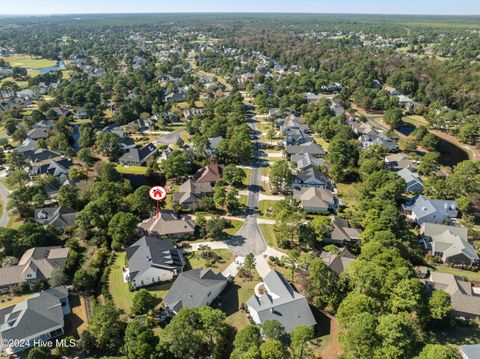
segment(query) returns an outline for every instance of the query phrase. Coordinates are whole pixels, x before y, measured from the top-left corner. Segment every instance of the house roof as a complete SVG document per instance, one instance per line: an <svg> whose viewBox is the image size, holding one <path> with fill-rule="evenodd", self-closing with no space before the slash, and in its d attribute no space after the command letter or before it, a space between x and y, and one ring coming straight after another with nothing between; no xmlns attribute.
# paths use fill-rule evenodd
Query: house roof
<svg viewBox="0 0 480 359"><path fill-rule="evenodd" d="M222 177L223 169L223 165L219 165L218 163L211 163L197 171L195 175L194 174L193 179L196 183L213 182L220 180Z"/></svg>
<svg viewBox="0 0 480 359"><path fill-rule="evenodd" d="M397 173L403 180L404 180L407 185L408 186L416 184L418 184L422 187L423 187L423 183L418 174L414 172L413 172L408 168L404 168L395 173Z"/></svg>
<svg viewBox="0 0 480 359"><path fill-rule="evenodd" d="M314 181L319 182L326 185L329 183L329 179L325 174L314 167L308 167L296 175L297 180L298 180L303 183L311 182Z"/></svg>
<svg viewBox="0 0 480 359"><path fill-rule="evenodd" d="M193 234L195 229L195 222L188 216L180 217L176 212L169 210L160 210L158 217L154 216L140 223L139 227L146 231L148 233L154 233L161 236L166 235L173 235L180 234L189 233Z"/></svg>
<svg viewBox="0 0 480 359"><path fill-rule="evenodd" d="M321 146L315 143L309 142L306 143L297 145L288 145L286 146L286 150L287 154L303 154L307 153L313 155L322 156L326 153L325 152Z"/></svg>
<svg viewBox="0 0 480 359"><path fill-rule="evenodd" d="M307 187L299 189L300 190L295 189L293 193L294 198L301 201L301 205L304 207L310 207L327 208L335 203L335 198L332 191L323 188L311 187Z"/></svg>
<svg viewBox="0 0 480 359"><path fill-rule="evenodd" d="M425 282L436 290L442 290L446 292L450 295L453 309L458 312L462 313L466 313L471 315L480 316L480 297L473 292L473 284L460 278L451 274L436 272L432 272L429 279Z"/></svg>
<svg viewBox="0 0 480 359"><path fill-rule="evenodd" d="M38 223L45 225L50 225L56 228L63 228L75 225L76 217L76 210L66 207L51 207L47 208L35 209L34 220Z"/></svg>
<svg viewBox="0 0 480 359"><path fill-rule="evenodd" d="M302 325L314 326L316 322L308 303L304 296L294 290L282 274L272 269L264 278L264 285L267 292L259 296L254 295L247 300L247 305L257 313L261 323L271 320L277 320L285 329L289 333L293 331L297 326Z"/></svg>
<svg viewBox="0 0 480 359"><path fill-rule="evenodd" d="M60 299L69 295L65 286L61 286L43 291L32 295L23 301L11 306L1 309L0 310L0 337L5 340L11 339L16 340L30 337L34 337L39 333L44 332L56 327L64 325L64 314Z"/></svg>
<svg viewBox="0 0 480 359"><path fill-rule="evenodd" d="M0 268L0 286L7 286L23 282L27 279L24 274L27 270L35 273L35 279L50 279L53 269L58 268L64 268L68 255L70 249L57 246L51 246L49 247L38 247L32 248L26 251L21 258L18 264L12 266Z"/></svg>
<svg viewBox="0 0 480 359"><path fill-rule="evenodd" d="M385 157L385 162L389 165L399 169L406 168L415 168L415 164L404 155L406 154L400 153L395 153L397 154L392 154Z"/></svg>
<svg viewBox="0 0 480 359"><path fill-rule="evenodd" d="M332 271L338 275L344 271L350 264L352 262L357 258L351 254L346 248L341 248L338 253L324 251L320 254L320 258Z"/></svg>
<svg viewBox="0 0 480 359"><path fill-rule="evenodd" d="M220 273L215 273L209 268L207 269L196 269L180 273L168 293L164 300L166 306L177 312L184 307L196 308L202 306L206 298L210 295L211 289L219 284L227 282L227 278Z"/></svg>
<svg viewBox="0 0 480 359"><path fill-rule="evenodd" d="M480 358L480 344L471 344L469 345L464 345L460 346L460 350L462 354L465 359L473 359Z"/></svg>
<svg viewBox="0 0 480 359"><path fill-rule="evenodd" d="M33 139L41 139L48 138L49 135L48 134L47 130L43 128L33 128L27 133L27 137Z"/></svg>
<svg viewBox="0 0 480 359"><path fill-rule="evenodd" d="M182 252L176 248L173 241L169 239L161 239L146 235L138 240L126 249L130 279L134 280L139 275L140 275L152 267L170 270L185 267L185 261Z"/></svg>
<svg viewBox="0 0 480 359"><path fill-rule="evenodd" d="M180 204L187 204L196 202L201 199L204 195L209 194L214 192L210 182L205 182L199 183L195 182L191 179L189 179L180 186L177 192L174 193L173 198L174 201Z"/></svg>
<svg viewBox="0 0 480 359"><path fill-rule="evenodd" d="M429 199L421 195L419 195L416 199L411 209L417 220L436 212L442 214L446 217L450 216L449 215L449 211L456 211L458 207L456 205L455 201L451 200L439 200Z"/></svg>
<svg viewBox="0 0 480 359"><path fill-rule="evenodd" d="M151 143L148 144L140 148L132 148L130 149L119 158L119 162L133 162L144 163L147 157L148 157L157 151L157 149L155 145Z"/></svg>
<svg viewBox="0 0 480 359"><path fill-rule="evenodd" d="M344 241L348 242L358 240L361 232L358 228L350 228L347 220L336 216L331 216L332 220L333 228L331 235L331 239L337 241Z"/></svg>
<svg viewBox="0 0 480 359"><path fill-rule="evenodd" d="M292 161L297 163L297 169L300 171L309 167L318 167L326 165L326 163L323 159L314 157L312 154L308 153L302 153L304 154L300 154L292 155L291 159Z"/></svg>

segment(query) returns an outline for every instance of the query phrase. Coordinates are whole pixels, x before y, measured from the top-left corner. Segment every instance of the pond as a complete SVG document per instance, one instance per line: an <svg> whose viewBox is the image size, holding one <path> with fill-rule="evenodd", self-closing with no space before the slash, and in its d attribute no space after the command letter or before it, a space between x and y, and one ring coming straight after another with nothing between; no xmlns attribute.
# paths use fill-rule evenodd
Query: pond
<svg viewBox="0 0 480 359"><path fill-rule="evenodd" d="M47 67L33 69L39 72L41 74L46 74L53 71L57 71L61 70L65 68L65 65L63 61L60 61L56 64L58 65Z"/></svg>

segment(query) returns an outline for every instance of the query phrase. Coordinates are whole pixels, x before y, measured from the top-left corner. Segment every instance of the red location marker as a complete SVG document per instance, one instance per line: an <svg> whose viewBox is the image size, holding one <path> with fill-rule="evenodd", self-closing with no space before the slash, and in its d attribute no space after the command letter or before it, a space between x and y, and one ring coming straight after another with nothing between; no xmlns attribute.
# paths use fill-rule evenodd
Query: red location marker
<svg viewBox="0 0 480 359"><path fill-rule="evenodd" d="M154 200L155 200L157 204L156 209L156 216L158 219L159 213L159 201L163 200L167 197L167 192L165 188L161 186L154 186L149 189L149 197Z"/></svg>

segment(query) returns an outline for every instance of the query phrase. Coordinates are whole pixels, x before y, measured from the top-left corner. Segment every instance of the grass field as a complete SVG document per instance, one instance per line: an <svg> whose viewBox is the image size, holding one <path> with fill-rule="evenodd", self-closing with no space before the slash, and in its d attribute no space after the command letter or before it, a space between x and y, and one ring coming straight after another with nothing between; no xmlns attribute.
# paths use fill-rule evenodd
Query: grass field
<svg viewBox="0 0 480 359"><path fill-rule="evenodd" d="M261 212L261 213L260 217L265 218L273 218L273 216L269 213L276 203L278 203L278 201L266 200L260 200L259 203L259 209Z"/></svg>
<svg viewBox="0 0 480 359"><path fill-rule="evenodd" d="M225 230L223 231L225 232L229 235L233 235L238 232L238 231L242 226L245 223L242 221L230 220L232 227ZM243 196L241 197L245 197L247 196Z"/></svg>
<svg viewBox="0 0 480 359"><path fill-rule="evenodd" d="M341 183L337 183L338 191L339 189L339 194L343 201L347 206L355 206L358 200L357 196L358 194L358 189L360 184L356 183L349 184Z"/></svg>
<svg viewBox="0 0 480 359"><path fill-rule="evenodd" d="M112 266L109 278L109 290L112 296L115 305L125 311L125 313L129 314L135 292L130 292L128 285L123 279L122 267L125 267L125 260L126 252L118 253L118 254L116 259ZM171 282L158 285L152 286L146 288L159 299L158 305L160 305L161 301L166 295L171 286Z"/></svg>
<svg viewBox="0 0 480 359"><path fill-rule="evenodd" d="M19 87L23 89L28 87L28 81L19 81L12 79L14 78L9 77L1 80L0 83L3 83L1 84L8 82L15 82Z"/></svg>
<svg viewBox="0 0 480 359"><path fill-rule="evenodd" d="M35 69L53 66L57 64L56 60L43 59L33 58L28 55L12 55L3 58L13 67L19 67L24 68Z"/></svg>
<svg viewBox="0 0 480 359"><path fill-rule="evenodd" d="M210 266L215 272L221 272L227 268L229 264L233 261L233 254L227 249L212 249L212 252L216 254L219 258L214 265ZM185 255L185 258L188 262L187 266L188 266L192 269L197 269L209 267L207 265L207 261L201 257L199 252L191 252Z"/></svg>
<svg viewBox="0 0 480 359"><path fill-rule="evenodd" d="M116 169L119 173L126 174L137 174L141 175L146 174L147 170L147 167L139 166L128 166L118 165L117 164Z"/></svg>
<svg viewBox="0 0 480 359"><path fill-rule="evenodd" d="M435 265L435 270L442 273L447 273L462 277L466 277L468 280L480 282L480 272L476 272L468 271L450 267L445 265Z"/></svg>
<svg viewBox="0 0 480 359"><path fill-rule="evenodd" d="M274 226L270 224L265 224L261 223L263 224L259 224L260 229L268 245L274 248L277 248L276 238L275 237Z"/></svg>
<svg viewBox="0 0 480 359"><path fill-rule="evenodd" d="M242 168L244 171L246 175L246 176L243 182L244 185L247 186L251 183L250 182L252 170L248 168Z"/></svg>

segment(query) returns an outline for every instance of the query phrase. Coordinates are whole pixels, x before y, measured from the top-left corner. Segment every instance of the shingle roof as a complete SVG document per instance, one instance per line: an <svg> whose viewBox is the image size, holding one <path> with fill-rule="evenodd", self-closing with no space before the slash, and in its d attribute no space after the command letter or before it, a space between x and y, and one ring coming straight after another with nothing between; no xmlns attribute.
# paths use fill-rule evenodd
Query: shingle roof
<svg viewBox="0 0 480 359"><path fill-rule="evenodd" d="M195 182L191 179L189 179L180 186L177 192L174 193L173 198L174 201L180 204L187 204L194 203L200 200L205 195L213 193L214 191L210 183L209 182L199 183Z"/></svg>
<svg viewBox="0 0 480 359"><path fill-rule="evenodd" d="M264 277L264 282L267 292L258 297L254 295L247 300L247 305L257 312L260 322L263 323L269 320L277 320L285 328L286 332L291 333L298 325L303 325L314 326L316 322L308 303L304 296L294 290L285 278L279 272L272 270Z"/></svg>
<svg viewBox="0 0 480 359"><path fill-rule="evenodd" d="M325 264L335 273L338 275L344 271L350 264L352 262L357 258L351 254L346 248L341 248L338 253L333 252L329 252L323 251L320 255L320 257Z"/></svg>
<svg viewBox="0 0 480 359"><path fill-rule="evenodd" d="M188 307L195 308L201 306L210 293L212 287L217 286L218 284L227 282L227 278L220 273L216 273L209 269L196 269L180 273L172 286L164 300L165 305L177 312L184 307Z"/></svg>
<svg viewBox="0 0 480 359"><path fill-rule="evenodd" d="M168 239L161 239L150 236L144 236L126 249L130 279L134 280L136 276L146 271L152 267L161 268L171 270L185 267L185 261L182 252L176 248L173 241Z"/></svg>
<svg viewBox="0 0 480 359"><path fill-rule="evenodd" d="M176 212L168 210L161 210L159 214L158 218L152 217L140 223L139 227L151 234L156 234L160 236L166 235L187 234L193 234L195 229L195 223L189 216L179 217Z"/></svg>
<svg viewBox="0 0 480 359"><path fill-rule="evenodd" d="M218 163L211 163L197 171L197 173L193 176L193 180L198 183L211 182L217 181L221 179L223 170L223 165L219 165Z"/></svg>
<svg viewBox="0 0 480 359"><path fill-rule="evenodd" d="M331 205L335 204L335 197L331 191L323 188L311 187L306 187L299 190L294 190L293 195L294 198L301 201L301 205L304 207L310 207L327 208Z"/></svg>
<svg viewBox="0 0 480 359"><path fill-rule="evenodd" d="M154 144L150 143L140 148L140 149L136 148L132 148L130 149L119 158L119 162L123 163L136 162L143 164L149 156L156 152L157 150L156 146Z"/></svg>
<svg viewBox="0 0 480 359"><path fill-rule="evenodd" d="M49 207L35 210L34 218L36 222L45 225L51 225L58 229L62 229L66 227L75 225L76 217L76 211L70 208L64 207Z"/></svg>
<svg viewBox="0 0 480 359"><path fill-rule="evenodd" d="M331 235L331 240L342 241L347 241L358 240L361 231L358 229L349 227L348 220L335 216L331 216L332 220L333 228Z"/></svg>
<svg viewBox="0 0 480 359"><path fill-rule="evenodd" d="M325 152L321 146L315 143L308 142L303 144L297 145L287 145L286 148L286 152L289 154L303 154L308 153L312 155L322 156L326 153Z"/></svg>

